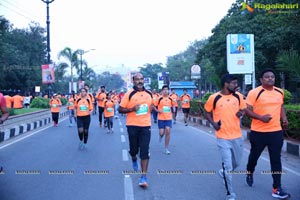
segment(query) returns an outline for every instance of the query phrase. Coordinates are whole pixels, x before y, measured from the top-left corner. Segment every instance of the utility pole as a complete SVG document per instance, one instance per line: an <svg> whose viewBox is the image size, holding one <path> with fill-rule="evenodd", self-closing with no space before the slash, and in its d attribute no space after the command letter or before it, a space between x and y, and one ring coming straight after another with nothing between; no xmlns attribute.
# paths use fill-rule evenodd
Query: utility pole
<svg viewBox="0 0 300 200"><path fill-rule="evenodd" d="M46 7L47 19L46 17L47 31L47 64L50 64L51 63L50 52L51 52L50 47L50 23L49 8L49 4L53 2L55 0L41 0L47 5ZM51 92L51 85L49 82L48 87L48 98L50 98Z"/></svg>

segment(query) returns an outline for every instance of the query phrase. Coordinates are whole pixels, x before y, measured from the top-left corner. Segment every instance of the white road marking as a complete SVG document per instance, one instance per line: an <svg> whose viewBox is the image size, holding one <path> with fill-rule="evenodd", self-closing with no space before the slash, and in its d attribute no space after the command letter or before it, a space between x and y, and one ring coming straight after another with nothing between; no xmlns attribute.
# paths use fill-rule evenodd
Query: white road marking
<svg viewBox="0 0 300 200"><path fill-rule="evenodd" d="M123 161L128 161L128 151L125 149L123 149L122 152L122 157Z"/></svg>
<svg viewBox="0 0 300 200"><path fill-rule="evenodd" d="M131 175L125 175L124 178L124 186L125 200L134 200L134 194L133 189L132 180L130 176Z"/></svg>
<svg viewBox="0 0 300 200"><path fill-rule="evenodd" d="M121 135L121 141L123 144L126 140L124 135Z"/></svg>

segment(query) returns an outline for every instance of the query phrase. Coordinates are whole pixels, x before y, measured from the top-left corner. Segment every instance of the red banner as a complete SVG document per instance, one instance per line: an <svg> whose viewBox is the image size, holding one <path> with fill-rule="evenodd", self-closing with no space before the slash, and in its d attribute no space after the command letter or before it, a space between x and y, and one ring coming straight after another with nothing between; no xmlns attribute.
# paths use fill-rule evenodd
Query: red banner
<svg viewBox="0 0 300 200"><path fill-rule="evenodd" d="M55 81L54 71L54 67L53 64L46 64L41 66L42 72L42 82L43 84L47 84L54 83Z"/></svg>

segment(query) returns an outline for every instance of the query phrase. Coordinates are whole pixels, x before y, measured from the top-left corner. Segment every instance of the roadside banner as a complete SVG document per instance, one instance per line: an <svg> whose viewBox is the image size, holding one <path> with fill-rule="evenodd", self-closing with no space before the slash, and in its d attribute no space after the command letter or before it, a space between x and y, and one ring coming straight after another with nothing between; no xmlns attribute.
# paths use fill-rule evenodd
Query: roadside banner
<svg viewBox="0 0 300 200"><path fill-rule="evenodd" d="M50 84L55 82L54 69L54 68L53 64L46 64L41 66L42 72L42 83L45 84Z"/></svg>

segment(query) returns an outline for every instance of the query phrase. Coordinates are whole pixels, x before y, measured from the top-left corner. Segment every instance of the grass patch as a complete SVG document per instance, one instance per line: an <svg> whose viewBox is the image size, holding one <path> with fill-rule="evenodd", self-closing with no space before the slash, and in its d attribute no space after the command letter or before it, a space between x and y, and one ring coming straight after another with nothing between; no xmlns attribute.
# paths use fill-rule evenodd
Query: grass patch
<svg viewBox="0 0 300 200"><path fill-rule="evenodd" d="M10 111L10 116L15 115L17 115L29 113L39 111L44 109L42 108L24 108L20 109L9 109Z"/></svg>

